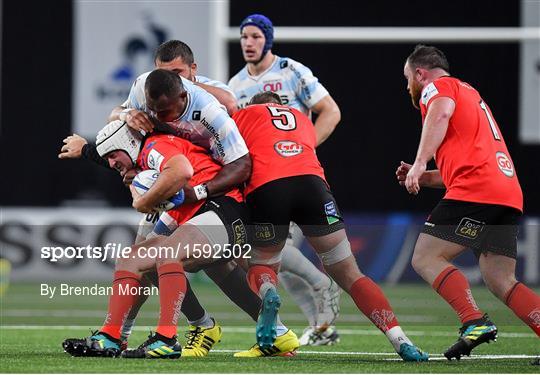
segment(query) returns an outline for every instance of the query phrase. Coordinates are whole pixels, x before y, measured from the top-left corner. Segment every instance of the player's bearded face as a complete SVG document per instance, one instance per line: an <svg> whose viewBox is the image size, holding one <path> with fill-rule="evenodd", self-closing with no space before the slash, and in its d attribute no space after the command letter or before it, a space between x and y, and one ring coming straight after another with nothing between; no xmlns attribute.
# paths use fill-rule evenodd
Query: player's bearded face
<svg viewBox="0 0 540 375"><path fill-rule="evenodd" d="M411 97L412 104L415 108L419 109L419 101L421 96L422 88L421 84L417 81L415 77L415 72L411 68L407 62L404 68L404 74L407 81L407 89Z"/></svg>
<svg viewBox="0 0 540 375"><path fill-rule="evenodd" d="M241 36L241 46L244 59L246 63L256 63L260 61L262 53L265 43L265 37L261 30L255 26L249 25L243 28Z"/></svg>

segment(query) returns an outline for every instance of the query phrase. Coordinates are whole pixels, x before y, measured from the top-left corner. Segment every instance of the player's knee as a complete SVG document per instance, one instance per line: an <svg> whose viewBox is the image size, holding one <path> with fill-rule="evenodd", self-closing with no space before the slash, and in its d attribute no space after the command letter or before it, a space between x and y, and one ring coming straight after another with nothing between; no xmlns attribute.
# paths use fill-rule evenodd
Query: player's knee
<svg viewBox="0 0 540 375"><path fill-rule="evenodd" d="M317 253L324 267L331 266L340 262L346 259L352 255L350 243L347 238L345 238L331 249L325 252Z"/></svg>
<svg viewBox="0 0 540 375"><path fill-rule="evenodd" d="M259 265L266 266L270 267L274 269L278 269L281 262L282 256L281 251L270 251L269 249L263 250L258 249L254 248L251 252L251 258L249 258L249 266L255 265Z"/></svg>
<svg viewBox="0 0 540 375"><path fill-rule="evenodd" d="M503 301L507 293L517 282L514 274L510 272L499 272L496 271L492 272L483 272L482 276L485 283L488 289L496 296Z"/></svg>
<svg viewBox="0 0 540 375"><path fill-rule="evenodd" d="M417 252L415 248L411 261L411 264L414 270L418 273L420 273L426 268L427 264L426 259L421 253L422 252Z"/></svg>

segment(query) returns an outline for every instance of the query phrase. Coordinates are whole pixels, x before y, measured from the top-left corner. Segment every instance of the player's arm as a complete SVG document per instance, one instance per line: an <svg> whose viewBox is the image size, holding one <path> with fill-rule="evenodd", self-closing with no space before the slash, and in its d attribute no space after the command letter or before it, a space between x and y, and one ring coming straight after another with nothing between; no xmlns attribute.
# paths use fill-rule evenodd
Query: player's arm
<svg viewBox="0 0 540 375"><path fill-rule="evenodd" d="M169 198L175 194L186 185L193 175L193 170L192 166L186 157L180 153L167 160L161 169L161 173L154 184L144 195L134 194L134 188L130 187L134 197L133 206L137 211L147 213L152 212L154 207L161 202Z"/></svg>
<svg viewBox="0 0 540 375"><path fill-rule="evenodd" d="M420 187L419 181L421 176L426 172L427 163L432 159L445 137L450 119L454 113L455 103L451 98L445 97L438 97L432 101L429 107L425 118L420 141L415 161L408 173L405 182L405 186L410 194L418 194Z"/></svg>
<svg viewBox="0 0 540 375"><path fill-rule="evenodd" d="M211 118L213 119L209 125L217 131L215 142L215 149L220 150L218 155L212 152L212 155L216 161L223 165L222 169L218 173L212 180L206 182L206 192L204 191L198 197L193 189L187 187L184 189L185 197L185 202L192 202L201 199L205 196L214 197L222 195L234 188L242 185L251 176L251 160L248 149L233 119L219 107L213 100L208 106L203 109L203 114L201 118ZM200 189L196 190L201 193Z"/></svg>
<svg viewBox="0 0 540 375"><path fill-rule="evenodd" d="M439 170L430 170L423 173L419 179L419 183L420 187L440 188L445 189L446 187L443 181ZM398 182L401 186L405 186L406 176L413 165L401 161L396 171L396 175Z"/></svg>
<svg viewBox="0 0 540 375"><path fill-rule="evenodd" d="M318 114L318 116L314 124L316 135L316 146L318 146L324 142L333 132L341 119L341 113L337 104L330 95L326 95L311 108L312 111Z"/></svg>
<svg viewBox="0 0 540 375"><path fill-rule="evenodd" d="M222 195L234 188L242 185L246 181L248 180L251 174L251 168L252 164L249 154L247 154L224 166L213 179L207 182L208 197L213 197Z"/></svg>
<svg viewBox="0 0 540 375"><path fill-rule="evenodd" d="M198 82L194 82L194 84L200 87L212 95L226 108L229 115L234 114L237 110L237 104L235 96L230 92L224 89L217 87Z"/></svg>
<svg viewBox="0 0 540 375"><path fill-rule="evenodd" d="M126 121L127 125L133 129L139 131L144 131L147 133L152 132L154 128L154 124L148 115L148 114L143 111L145 103L144 86L144 80L139 76L132 86L129 93L127 100L119 106L114 107L111 112L108 119L109 122L116 120Z"/></svg>

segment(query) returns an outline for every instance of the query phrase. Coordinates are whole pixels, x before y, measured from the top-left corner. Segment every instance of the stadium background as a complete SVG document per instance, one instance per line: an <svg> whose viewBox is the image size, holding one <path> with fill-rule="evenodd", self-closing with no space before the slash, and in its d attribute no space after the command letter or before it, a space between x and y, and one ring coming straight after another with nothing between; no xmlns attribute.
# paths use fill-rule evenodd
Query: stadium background
<svg viewBox="0 0 540 375"><path fill-rule="evenodd" d="M51 211L36 211L36 207L122 207L130 207L129 195L115 173L84 161L58 161L57 155L62 139L74 129L73 118L74 73L73 62L76 47L73 32L75 27L74 4L70 1L39 2L35 3L9 1L2 4L1 159L10 170L1 185L4 216L0 233L2 256L12 260L19 280L43 274L34 270L46 267L36 259L36 250L19 238L44 230L47 241L61 236L55 232L58 226L65 226L75 234L90 223L78 223L80 211L64 212L52 222L46 217ZM276 40L273 50L277 55L291 57L307 65L328 89L342 110L342 120L334 134L318 151L338 202L357 232L353 236L359 261L374 279L390 281L419 280L409 268L401 270L399 277L390 277L411 224L420 223L441 196L441 192L424 190L419 197L409 196L395 181L394 171L400 160L413 161L420 134L420 115L411 105L402 72L403 62L416 43L281 43ZM540 202L538 168L540 144L524 144L519 141L520 63L520 42L461 43L435 43L447 53L453 74L476 87L490 106L502 130L516 166L524 192L526 211L530 225L521 235L520 275L528 275L528 282L539 282L540 260L538 256ZM438 6L419 1L399 2L390 1L366 2L355 6L344 1L323 7L307 6L305 2L278 1L268 2L230 1L230 26L237 26L245 15L254 12L265 13L278 26L400 26L518 27L521 23L520 2L465 1L461 0ZM228 43L229 77L238 71L243 65L238 41ZM471 255L459 260L470 268L469 274L475 282L480 280ZM81 265L67 262L50 269L57 270ZM25 266L30 262L36 263L21 274L16 266ZM181 40L181 35L170 35Z"/></svg>

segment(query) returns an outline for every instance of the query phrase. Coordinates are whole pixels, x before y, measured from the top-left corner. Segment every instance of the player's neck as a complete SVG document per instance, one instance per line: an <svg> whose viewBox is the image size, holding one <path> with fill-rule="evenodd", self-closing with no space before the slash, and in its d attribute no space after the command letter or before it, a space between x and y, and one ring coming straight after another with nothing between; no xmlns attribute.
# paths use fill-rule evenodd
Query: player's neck
<svg viewBox="0 0 540 375"><path fill-rule="evenodd" d="M438 68L434 69L429 72L428 80L427 84L428 84L440 78L450 76L450 74L446 71L442 69Z"/></svg>
<svg viewBox="0 0 540 375"><path fill-rule="evenodd" d="M276 57L277 56L273 55L271 51L268 51L263 59L257 63L247 63L247 69L249 74L253 76L257 76L261 74L267 70L273 63Z"/></svg>

